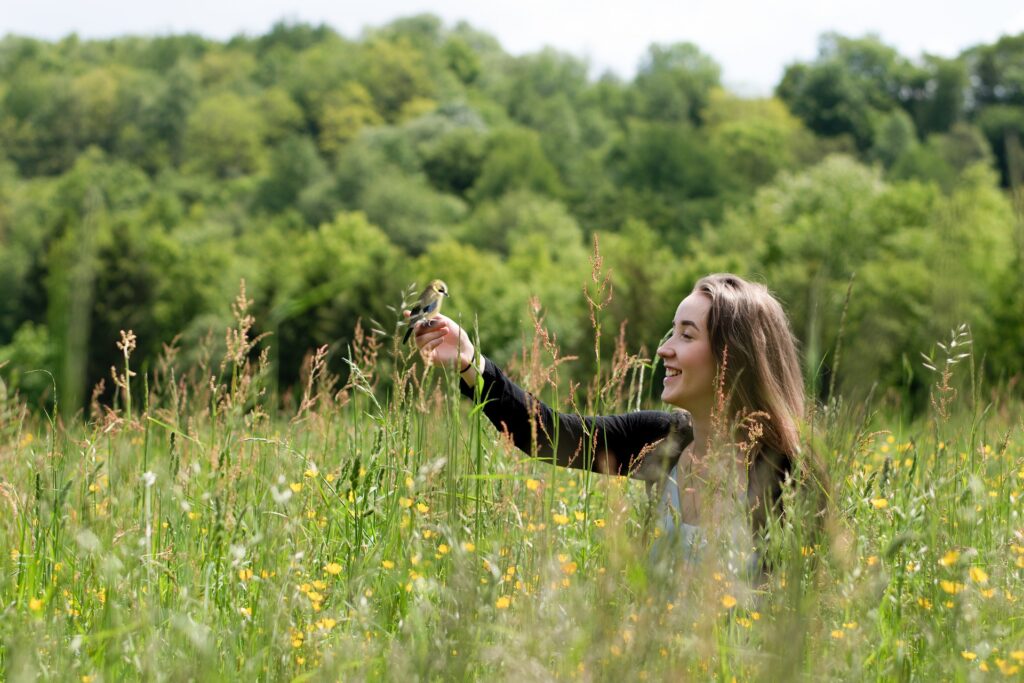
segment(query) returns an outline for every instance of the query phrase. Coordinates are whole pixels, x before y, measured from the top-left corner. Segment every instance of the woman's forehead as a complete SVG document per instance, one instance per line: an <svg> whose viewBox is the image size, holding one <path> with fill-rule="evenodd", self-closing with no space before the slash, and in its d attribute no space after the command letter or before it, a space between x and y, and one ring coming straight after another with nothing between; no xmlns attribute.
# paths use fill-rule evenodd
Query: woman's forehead
<svg viewBox="0 0 1024 683"><path fill-rule="evenodd" d="M705 294L698 292L693 292L681 301L676 310L675 321L680 322L684 320L688 320L696 323L702 326L706 320L711 303L710 298Z"/></svg>

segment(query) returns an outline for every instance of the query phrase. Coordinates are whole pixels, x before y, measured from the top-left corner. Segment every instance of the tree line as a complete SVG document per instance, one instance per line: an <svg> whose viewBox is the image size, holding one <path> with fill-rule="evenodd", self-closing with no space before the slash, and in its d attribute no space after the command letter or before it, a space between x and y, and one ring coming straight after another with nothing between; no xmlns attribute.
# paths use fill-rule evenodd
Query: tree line
<svg viewBox="0 0 1024 683"><path fill-rule="evenodd" d="M772 97L742 98L722 88L721 68L693 43L651 45L633 79L592 75L584 59L550 49L512 57L486 32L425 15L398 20L349 39L326 26L280 23L264 35L220 42L193 35L48 42L10 35L0 41L0 361L5 383L40 404L58 394L63 405L77 410L117 361L119 329L135 330L140 362L151 362L173 338L185 363L222 338L241 279L254 303L255 333L269 332L275 377L281 387L293 385L309 349L328 343L338 370L359 321L392 330L406 285L442 276L452 289L449 311L477 324L485 351L506 362L533 332L528 303L535 296L563 353L579 356L569 372L582 379L595 369L591 312L582 288L591 278L595 240L615 296L599 316L607 331L623 322L626 347L651 354L680 299L700 274L725 268L765 282L786 303L802 346L809 386L864 393L873 387L920 396L928 378L918 359L960 322L969 322L988 377L1013 383L1024 370L1024 225L1020 199L1024 113L1024 34L966 50L956 58L908 58L873 37L822 36L816 59L788 66ZM845 330L841 364L835 357L840 327ZM618 335L606 332L601 341L609 353Z"/></svg>

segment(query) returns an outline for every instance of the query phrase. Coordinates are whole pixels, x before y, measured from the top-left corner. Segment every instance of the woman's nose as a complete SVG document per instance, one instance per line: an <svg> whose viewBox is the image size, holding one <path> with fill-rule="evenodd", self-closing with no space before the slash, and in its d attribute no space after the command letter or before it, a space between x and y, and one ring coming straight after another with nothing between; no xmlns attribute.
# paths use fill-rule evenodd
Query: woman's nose
<svg viewBox="0 0 1024 683"><path fill-rule="evenodd" d="M659 346L656 352L658 356L664 358L670 356L670 351L664 346Z"/></svg>

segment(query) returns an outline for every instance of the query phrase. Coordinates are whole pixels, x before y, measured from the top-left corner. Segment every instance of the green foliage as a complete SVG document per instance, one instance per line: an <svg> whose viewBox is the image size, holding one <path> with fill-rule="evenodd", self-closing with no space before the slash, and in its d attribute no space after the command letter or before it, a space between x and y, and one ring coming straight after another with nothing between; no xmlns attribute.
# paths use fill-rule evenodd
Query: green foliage
<svg viewBox="0 0 1024 683"><path fill-rule="evenodd" d="M378 125L384 121L374 107L371 95L365 87L355 82L347 82L340 90L330 94L323 104L318 122L320 148L329 156L335 156L365 127Z"/></svg>
<svg viewBox="0 0 1024 683"><path fill-rule="evenodd" d="M902 158L911 154L913 150L917 148L917 133L912 119L907 113L901 110L896 110L891 113L879 116L876 120L873 138L873 145L870 151L871 158L881 162L885 168L891 168Z"/></svg>
<svg viewBox="0 0 1024 683"><path fill-rule="evenodd" d="M685 292L703 273L691 272L679 255L664 243L655 231L640 220L629 220L619 232L600 236L600 248L605 260L604 266L613 287L614 296L605 315L606 320L613 325L625 325L625 340L629 349L646 349L646 357L651 357L666 329L670 328L681 291ZM603 340L605 353L611 353L617 336L609 333Z"/></svg>
<svg viewBox="0 0 1024 683"><path fill-rule="evenodd" d="M400 294L411 281L444 276L467 304L496 308L479 319L488 352L505 361L533 332L531 296L566 354L580 357L567 372L581 380L596 368L585 290L595 236L615 295L600 313L603 351L610 352L623 322L627 347L652 353L668 313L698 277L715 268L760 277L784 296L804 347L808 382L831 370L840 313L851 273L858 274L847 316L848 351L835 376L844 389L908 387L923 401L922 384L906 364L943 327L969 321L989 359L984 372L1012 383L1019 372L1020 219L987 170L997 168L1002 187L1019 185L1024 167L1020 37L1009 36L954 57L908 59L874 37L823 36L817 59L790 65L773 98L743 98L723 90L719 66L693 44L651 45L634 80L590 76L586 59L550 49L512 57L487 33L425 14L397 20L348 40L328 27L282 22L263 35L216 42L194 35L49 42L11 36L0 39L0 345L11 350L8 379L22 362L50 362L63 407L73 413L100 380L108 380L121 328L136 330L140 365L156 363L163 344L180 335L186 356L220 343L232 293L245 278L262 332L271 332L273 387L287 393L307 352L325 342L340 348L354 338L355 319L375 319L388 329ZM364 252L342 278L330 264ZM19 389L39 400L47 390L18 381Z"/></svg>
<svg viewBox="0 0 1024 683"><path fill-rule="evenodd" d="M171 350L151 372L122 354L119 365L140 401L99 399L87 419L50 420L26 410L24 385L0 387L0 570L0 654L0 678L40 678L55 670L74 680L188 679L471 680L606 678L612 680L964 679L1021 674L1023 628L1017 617L1024 588L1024 548L1016 534L1024 453L1019 402L985 385L950 402L952 386L970 371L961 336L934 357L945 372L928 381L937 402L918 420L907 421L887 403L838 403L809 414L791 484L783 488L785 515L772 525L767 547L771 570L755 584L742 561L750 549L744 512L732 509L732 479L710 466L699 490L720 486L723 494L694 506L706 544L684 561L652 526L650 503L639 481L554 467L517 451L455 391L452 373L408 364L407 348L391 348L366 335L351 346L357 372L343 385L317 355L286 410L266 390L266 364L219 350L192 361ZM455 316L503 335L515 325L503 303L529 291L512 279L487 276L506 267L498 256L449 241L433 244L426 272L443 265L460 283L451 302ZM359 217L348 214L313 240L355 269L363 267L344 245L357 236L378 247L387 242ZM34 365L46 334L26 327L15 344L21 363ZM628 384L610 395L608 411L655 407ZM239 304L232 331L244 350L263 353ZM582 397L561 380L557 408L573 411ZM511 374L520 380L545 359L529 353ZM708 462L730 462L737 451L724 445ZM813 476L812 459L820 457L831 479ZM620 377L607 368L598 381L612 383ZM386 381L393 391L374 393L375 384Z"/></svg>
<svg viewBox="0 0 1024 683"><path fill-rule="evenodd" d="M465 215L465 204L457 198L437 192L422 178L396 174L381 174L370 181L359 205L366 213L370 220L381 227L394 244L404 249L411 255L418 255L432 242L448 233Z"/></svg>
<svg viewBox="0 0 1024 683"><path fill-rule="evenodd" d="M1023 453L1015 426L1024 371L1023 36L1009 36L949 58L908 59L873 37L823 36L818 58L789 66L773 98L743 98L724 91L718 66L693 44L651 46L636 78L590 77L585 59L551 50L512 57L487 33L421 14L345 39L329 27L281 22L265 35L217 42L196 35L48 41L9 36L0 39L0 593L0 677L135 678L256 679L722 679L961 679L1021 672L1019 605L1024 550L1013 534ZM657 408L648 364L676 305L701 275L720 269L762 281L784 302L800 344L809 394L822 400L834 381L840 395L811 405L796 479L819 454L835 479L825 533L812 536L796 490L770 548L778 581L745 603L740 584L711 564L664 579L648 563L642 490L594 475L577 476L507 456L507 444L441 387L451 373L426 372L396 340L402 296L412 283L442 276L452 289L445 311L479 336L482 351L540 391L557 346L560 408L573 386L609 386L574 403ZM947 344L950 329L971 331L970 358ZM116 345L123 329L138 336L130 361ZM586 300L606 281L613 295L594 310ZM883 406L849 400L874 394Z"/></svg>
<svg viewBox="0 0 1024 683"><path fill-rule="evenodd" d="M776 92L815 133L827 136L849 135L860 150L869 150L874 140L873 122L874 112L887 112L898 106L911 66L896 50L883 44L875 37L852 39L835 34L826 34L821 38L818 59L812 64L796 64L788 67Z"/></svg>
<svg viewBox="0 0 1024 683"><path fill-rule="evenodd" d="M771 187L759 191L750 209L729 212L721 226L707 230L699 243L705 269L733 269L742 275L762 278L784 302L798 337L802 340L806 375L812 383L832 362L848 282L855 277L842 354L839 385L848 389L903 385L904 366L960 320L974 321L976 342L982 350L1001 348L1004 342L992 332L990 312L998 303L999 284L1010 275L1011 234L1006 227L1013 222L1011 206L996 188L992 174L979 166L968 172L955 192L947 198L936 187L915 182L888 185L877 174L847 158L835 157L799 175L785 177ZM746 245L741 253L731 247L739 243Z"/></svg>
<svg viewBox="0 0 1024 683"><path fill-rule="evenodd" d="M294 205L305 188L316 183L327 176L327 166L317 154L316 147L308 137L292 137L285 140L271 152L269 165L270 169L267 177L257 196L257 203L270 211L277 212Z"/></svg>
<svg viewBox="0 0 1024 683"><path fill-rule="evenodd" d="M703 119L703 115L712 91L720 85L720 67L692 43L655 44L650 47L640 66L636 81L636 112L643 118L699 124Z"/></svg>
<svg viewBox="0 0 1024 683"><path fill-rule="evenodd" d="M201 100L187 119L184 141L186 160L185 171L210 174L219 178L229 178L257 172L264 162L265 150L262 143L264 122L258 110L239 96L232 93L224 93Z"/></svg>
<svg viewBox="0 0 1024 683"><path fill-rule="evenodd" d="M364 50L359 70L360 80L372 95L376 108L389 120L395 120L404 105L411 100L418 97L430 97L433 90L429 75L422 62L422 55L405 41L393 42L374 40Z"/></svg>
<svg viewBox="0 0 1024 683"><path fill-rule="evenodd" d="M705 117L713 148L724 164L723 176L749 190L771 181L779 171L795 169L801 162L810 161L814 155L814 140L801 122L791 114L780 100L774 98L759 100L738 98L722 90L714 90L711 95Z"/></svg>
<svg viewBox="0 0 1024 683"><path fill-rule="evenodd" d="M5 399L4 392L17 391L26 403L35 408L46 407L54 398L55 380L50 369L55 367L57 359L56 350L53 346L46 326L27 321L14 334L9 343L0 347L0 368L9 364L10 370L0 381L0 400Z"/></svg>
<svg viewBox="0 0 1024 683"><path fill-rule="evenodd" d="M444 57L447 65L462 83L468 85L474 82L480 74L481 68L480 60L464 39L457 35L449 37L443 48Z"/></svg>
<svg viewBox="0 0 1024 683"><path fill-rule="evenodd" d="M709 141L689 124L632 120L622 138L609 154L609 165L620 189L618 198L608 198L622 205L623 218L639 217L666 238L673 247L680 248L687 239L698 231L702 221L716 217L725 191L724 158L716 154Z"/></svg>
<svg viewBox="0 0 1024 683"><path fill-rule="evenodd" d="M430 142L424 153L423 168L433 186L438 190L464 197L476 183L482 171L485 157L485 138L479 131L469 128L458 128Z"/></svg>
<svg viewBox="0 0 1024 683"><path fill-rule="evenodd" d="M400 252L381 229L371 224L364 215L357 213L340 213L331 222L322 224L314 231L288 232L278 235L271 231L268 240L255 255L257 259L274 259L277 263L256 291L269 305L263 324L276 340L276 361L281 370L281 378L287 387L298 378L296 374L308 349L326 344L337 354L351 342L356 324L362 318L364 329L372 318L384 322L395 315L386 307L397 302L401 291L394 286L403 270L399 267Z"/></svg>
<svg viewBox="0 0 1024 683"><path fill-rule="evenodd" d="M486 155L479 175L471 190L471 197L474 202L496 198L505 192L518 189L558 196L561 186L557 172L545 155L538 135L530 130L519 128L507 128L495 132L488 142Z"/></svg>
<svg viewBox="0 0 1024 683"><path fill-rule="evenodd" d="M445 314L464 325L475 336L478 332L482 348L494 349L493 353L506 358L512 357L522 346L527 306L531 291L527 283L516 279L505 261L495 253L448 239L432 243L414 264L414 281L421 285L437 273L444 273L451 292L451 299L445 303Z"/></svg>

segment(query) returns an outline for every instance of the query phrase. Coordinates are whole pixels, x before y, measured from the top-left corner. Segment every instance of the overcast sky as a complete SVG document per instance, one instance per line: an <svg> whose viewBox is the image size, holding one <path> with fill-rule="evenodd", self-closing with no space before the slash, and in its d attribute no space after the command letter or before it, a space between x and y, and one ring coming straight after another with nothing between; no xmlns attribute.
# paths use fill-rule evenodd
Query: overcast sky
<svg viewBox="0 0 1024 683"><path fill-rule="evenodd" d="M221 39L240 33L261 34L280 19L327 23L346 36L357 37L364 27L379 25L397 17L432 11L450 25L461 19L496 36L507 51L517 55L550 45L590 60L594 76L607 69L631 78L644 51L653 42L693 41L722 65L724 83L744 94L768 94L789 62L814 58L819 34L831 30L856 37L872 31L907 56L918 57L922 52L950 56L969 46L997 39L1000 35L1024 32L1024 3L1020 0L981 0L940 3L933 0L862 0L842 2L831 0L589 0L243 0L185 0L154 2L150 0L0 0L0 35L10 33L55 39L76 31L82 37L108 37L125 34L163 34L190 31Z"/></svg>

